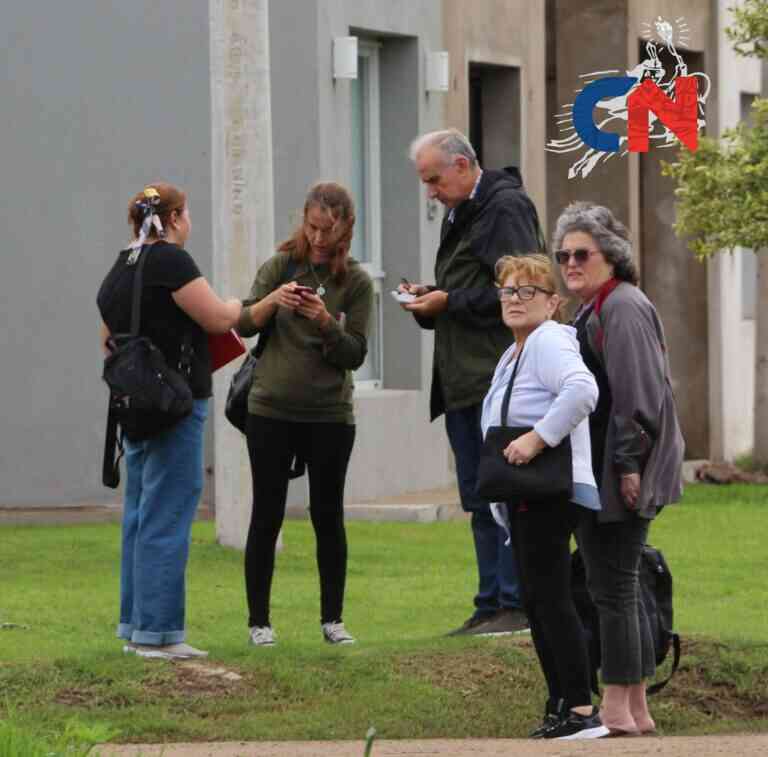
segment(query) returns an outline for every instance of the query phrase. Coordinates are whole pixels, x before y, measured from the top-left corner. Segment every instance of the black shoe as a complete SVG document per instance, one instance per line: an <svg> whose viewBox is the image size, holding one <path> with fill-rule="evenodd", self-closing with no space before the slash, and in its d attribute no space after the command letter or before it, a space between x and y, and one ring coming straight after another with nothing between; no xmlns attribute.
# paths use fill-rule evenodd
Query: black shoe
<svg viewBox="0 0 768 757"><path fill-rule="evenodd" d="M529 625L527 616L523 610L516 608L503 608L490 618L474 631L475 634L486 636L497 636L523 633L529 631Z"/></svg>
<svg viewBox="0 0 768 757"><path fill-rule="evenodd" d="M449 632L446 636L474 635L478 633L478 628L496 616L492 615L480 615L474 614L464 622L462 626Z"/></svg>
<svg viewBox="0 0 768 757"><path fill-rule="evenodd" d="M572 711L568 712L564 718L554 727L545 733L542 738L564 740L576 740L601 738L607 736L610 732L608 728L602 724L597 708L593 707L590 715L580 715Z"/></svg>
<svg viewBox="0 0 768 757"><path fill-rule="evenodd" d="M557 727L562 719L566 716L565 703L563 699L556 700L548 699L546 703L544 717L542 723L529 734L529 738L536 739L544 738L547 732Z"/></svg>
<svg viewBox="0 0 768 757"><path fill-rule="evenodd" d="M555 729L559 725L561 721L560 717L556 714L552 713L547 713L544 718L541 724L529 734L529 738L534 739L539 739L546 738L546 734L551 730Z"/></svg>

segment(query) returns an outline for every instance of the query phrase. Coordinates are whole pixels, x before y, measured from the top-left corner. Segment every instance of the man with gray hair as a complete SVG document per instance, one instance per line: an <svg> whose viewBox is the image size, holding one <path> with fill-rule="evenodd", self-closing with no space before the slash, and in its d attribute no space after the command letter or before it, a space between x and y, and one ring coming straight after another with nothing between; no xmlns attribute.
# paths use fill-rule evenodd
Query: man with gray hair
<svg viewBox="0 0 768 757"><path fill-rule="evenodd" d="M498 360L511 342L511 331L504 326L495 283L495 264L503 255L523 255L543 250L544 243L535 207L523 189L519 172L514 167L498 171L481 169L471 143L461 132L452 129L427 133L412 142L410 156L430 198L440 201L446 208L435 266L436 285L402 284L400 290L416 295L416 300L402 306L412 312L421 327L436 331L430 408L432 421L445 412L447 433L455 458L462 508L470 513L479 574L479 588L474 600L475 610L468 620L451 634L492 634L517 632L528 626L522 609L518 576L512 549L504 545L505 535L492 518L489 504L475 493L477 468L482 440L480 421L482 403Z"/></svg>

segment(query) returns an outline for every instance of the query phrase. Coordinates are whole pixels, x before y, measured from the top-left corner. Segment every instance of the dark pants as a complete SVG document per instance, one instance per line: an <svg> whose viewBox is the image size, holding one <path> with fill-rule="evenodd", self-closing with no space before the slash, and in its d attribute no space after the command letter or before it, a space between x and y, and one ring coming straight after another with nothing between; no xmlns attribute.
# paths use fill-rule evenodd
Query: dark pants
<svg viewBox="0 0 768 757"><path fill-rule="evenodd" d="M290 465L295 452L300 452L306 462L310 487L310 514L317 541L317 561L320 577L321 601L321 622L341 621L346 574L347 546L343 515L344 486L347 468L355 437L355 426L341 423L297 423L248 414L246 430L253 482L253 507L245 554L245 576L249 613L249 626L270 626L269 614L270 594L274 567L276 542L284 518Z"/></svg>
<svg viewBox="0 0 768 757"><path fill-rule="evenodd" d="M567 501L531 504L528 510L509 506L517 561L520 573L524 606L528 617L533 641L547 685L551 711L562 698L568 707L585 706L591 704L590 683L590 664L584 631L572 599L570 538L578 523L581 507Z"/></svg>
<svg viewBox="0 0 768 757"><path fill-rule="evenodd" d="M588 589L598 611L601 641L601 677L604 684L631 685L653 677L655 670L655 653L649 620L640 598L639 572L642 550L646 542L650 521L634 516L627 521L598 524L596 512L585 512L580 521L577 537L585 565Z"/></svg>
<svg viewBox="0 0 768 757"><path fill-rule="evenodd" d="M479 588L474 600L476 616L490 616L501 608L517 608L521 606L519 582L513 551L504 545L505 535L493 519L488 503L476 494L477 471L482 443L482 435L480 422L482 405L475 405L468 408L446 412L446 429L455 458L459 491L463 509L471 513L471 524L479 575Z"/></svg>

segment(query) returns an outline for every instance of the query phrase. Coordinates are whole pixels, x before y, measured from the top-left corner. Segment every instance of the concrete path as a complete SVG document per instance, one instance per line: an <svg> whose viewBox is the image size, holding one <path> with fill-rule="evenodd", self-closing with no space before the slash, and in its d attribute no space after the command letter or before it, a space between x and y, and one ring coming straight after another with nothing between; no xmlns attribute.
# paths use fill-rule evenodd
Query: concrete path
<svg viewBox="0 0 768 757"><path fill-rule="evenodd" d="M467 517L460 509L458 491L454 486L417 492L358 503L346 503L345 508L345 520L393 521L408 522L431 522ZM39 506L23 507L0 507L0 525L72 525L90 523L121 522L122 509L120 504L83 503L56 507ZM301 519L308 518L308 506L289 503L286 514L288 518ZM204 503L198 510L197 519L208 520L213 519L213 511Z"/></svg>
<svg viewBox="0 0 768 757"><path fill-rule="evenodd" d="M549 757L587 755L598 757L648 757L765 757L768 753L768 734L753 735L689 737L628 738L565 742L502 739L494 740L423 740L375 741L370 757ZM233 757L364 757L364 745L362 741L344 741L340 742L245 742L189 744L110 746L100 750L104 757Z"/></svg>

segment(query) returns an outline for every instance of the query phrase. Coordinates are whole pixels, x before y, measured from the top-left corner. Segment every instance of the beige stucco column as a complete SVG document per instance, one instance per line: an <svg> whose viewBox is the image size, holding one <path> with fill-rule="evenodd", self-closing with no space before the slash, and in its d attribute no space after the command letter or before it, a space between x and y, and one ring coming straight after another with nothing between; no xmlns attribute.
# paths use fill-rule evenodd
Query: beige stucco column
<svg viewBox="0 0 768 757"><path fill-rule="evenodd" d="M268 0L210 0L212 161L213 233L213 279L215 288L221 296L245 296L259 264L268 258L274 248L272 139L271 128ZM250 515L251 485L248 458L243 436L229 425L224 416L226 393L233 368L226 367L215 374L213 413L214 439L216 524L218 539L222 544L240 548L244 546Z"/></svg>

